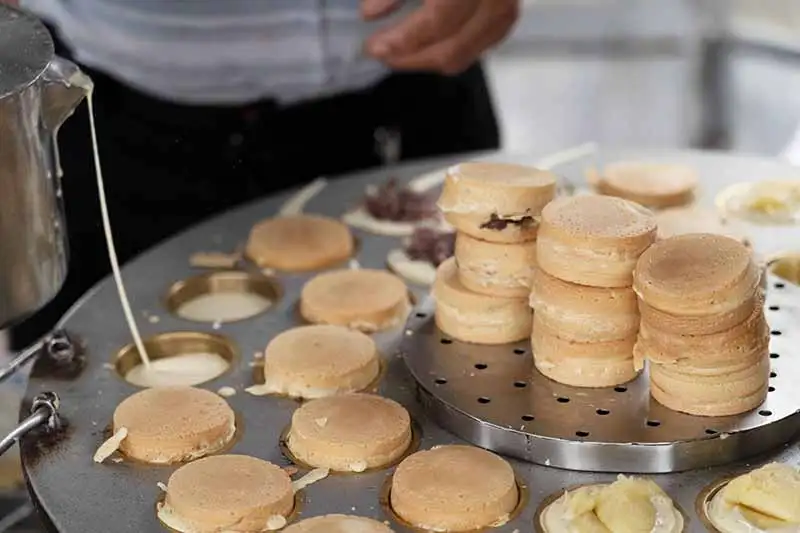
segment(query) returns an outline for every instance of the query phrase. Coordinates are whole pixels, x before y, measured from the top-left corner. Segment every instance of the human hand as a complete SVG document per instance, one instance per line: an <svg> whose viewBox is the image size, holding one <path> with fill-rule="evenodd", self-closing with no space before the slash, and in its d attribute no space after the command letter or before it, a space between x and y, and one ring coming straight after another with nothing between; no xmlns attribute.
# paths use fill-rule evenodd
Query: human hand
<svg viewBox="0 0 800 533"><path fill-rule="evenodd" d="M369 54L397 70L413 70L434 71L446 74L457 74L469 67L486 50L503 39L510 31L519 16L519 0L424 0L424 5L397 23L376 33L367 39L366 48ZM386 16L400 6L401 0L362 0L362 14L367 21Z"/></svg>

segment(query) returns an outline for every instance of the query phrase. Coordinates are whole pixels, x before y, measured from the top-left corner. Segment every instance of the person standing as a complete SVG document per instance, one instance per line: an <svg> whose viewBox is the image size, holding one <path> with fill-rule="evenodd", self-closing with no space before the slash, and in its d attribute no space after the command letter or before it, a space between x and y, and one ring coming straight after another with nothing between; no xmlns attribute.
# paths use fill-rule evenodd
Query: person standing
<svg viewBox="0 0 800 533"><path fill-rule="evenodd" d="M507 36L519 14L519 0L135 0L20 0L19 6L43 18L56 36L57 54L76 60L95 82L94 104L109 205L120 260L124 262L166 238L210 216L250 200L324 176L336 176L382 163L375 145L375 132L386 129L399 135L404 160L499 148L500 140L490 93L479 61L481 54ZM16 345L25 345L46 332L76 299L109 272L100 221L85 105L61 129L59 139L71 256L69 277L57 300L15 331Z"/></svg>

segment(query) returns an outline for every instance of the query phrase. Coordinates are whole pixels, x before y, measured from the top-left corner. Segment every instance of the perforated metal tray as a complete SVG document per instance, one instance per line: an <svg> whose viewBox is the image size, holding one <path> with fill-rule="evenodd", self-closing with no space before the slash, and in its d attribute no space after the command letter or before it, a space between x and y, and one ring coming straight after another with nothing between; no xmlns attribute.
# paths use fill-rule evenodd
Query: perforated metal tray
<svg viewBox="0 0 800 533"><path fill-rule="evenodd" d="M435 421L460 437L503 454L544 465L575 470L611 472L665 473L730 463L777 447L797 436L800 425L800 402L793 385L800 374L800 289L770 275L766 311L771 330L771 374L768 398L759 408L742 416L720 417L696 417L668 410L650 397L646 372L630 383L613 388L589 389L564 386L549 379L534 369L529 341L500 346L481 346L454 341L437 329L433 320L433 303L430 299L417 309L407 325L401 350L415 379L419 382L421 400Z"/></svg>
<svg viewBox="0 0 800 533"><path fill-rule="evenodd" d="M70 381L39 375L30 381L27 397L51 389L62 397L62 411L70 426L55 444L23 445L23 462L33 497L56 530L62 533L107 533L110 520L115 533L152 533L165 531L155 516L155 504L160 492L156 484L167 480L174 467L150 467L129 463L94 465L91 459L118 402L137 390L120 379L108 366L116 352L130 341L113 284L108 280L96 287L65 318L63 326L83 340L89 363L82 374ZM297 324L295 307L301 286L310 276L280 275L284 298L266 314L219 327L182 320L169 314L162 301L172 283L198 273L189 267L188 257L197 251L232 250L244 240L252 223L275 213L289 194L254 203L205 223L157 247L125 268L124 275L144 336L173 331L204 331L224 335L238 346L240 357L232 371L203 386L211 390L230 385L240 391L228 401L244 422L242 436L231 452L249 454L283 465L289 464L279 446L280 434L288 424L297 402L271 397L254 397L241 391L254 382L250 360L276 334ZM655 413L622 416L618 403L643 392L636 388L620 394L616 405L593 405L594 409L609 409L610 416L580 411L577 393L556 388L515 387L513 382L527 377L510 373L497 382L508 386L508 396L538 394L530 405L496 415L509 424L492 422L481 403L473 411L490 420L478 422L472 414L456 413L469 421L455 431L478 445L496 447L505 453L573 467L588 468L589 458L606 457L606 445L586 446L588 441L621 442L687 439L710 427L721 433L701 440L724 445L721 434L736 428L705 422L672 427L668 413L658 413L662 426L642 429L639 423ZM376 336L389 366L380 392L405 404L421 429L421 448L461 441L428 418L424 406L441 421L441 407L475 399L479 388L462 396L448 397L429 381L442 376L422 377L419 389L397 352L404 328ZM354 475L334 475L305 489L301 517L337 512L358 514L388 521L398 533L412 531L398 522L381 506L380 497L391 470ZM759 178L800 177L800 170L766 160L691 152L626 152L599 153L598 162L635 157L661 158L694 165L703 176L703 203L710 205L715 192L730 183ZM520 479L527 485L527 500L518 516L497 531L531 533L536 509L546 497L569 486L614 480L615 474L571 471L510 459ZM704 487L717 478L772 460L800 462L796 444L779 447L748 462L657 476L656 480L688 515L688 532L704 530L694 510L695 499ZM334 182L308 204L306 211L338 216L359 200L365 184L388 178L389 173L381 170ZM557 454L547 438L524 443L516 437L498 445L501 426L522 427L521 415L531 414L537 419L526 430L544 433L540 424L565 412L574 412L574 423L564 425L559 433L551 423L551 434L569 444ZM774 339L777 390L800 379L795 373L796 344L788 329ZM357 261L364 267L382 268L388 251L398 246L398 240L356 232L361 244ZM752 228L756 249L764 255L784 250L792 242L800 246L795 228ZM634 457L628 448L611 461L615 470L667 470L682 460L676 451L659 452L657 467ZM771 302L781 306L781 312L767 315L774 321L786 313L787 323L800 324L800 300L795 289L770 290ZM447 160L400 168L391 174L407 179L454 162ZM490 377L495 370L490 350L477 350L470 356L488 368L470 370ZM561 174L578 183L588 160L557 169ZM499 349L522 370L530 356L528 352L516 354L511 346ZM446 377L452 390L472 379L453 369ZM411 327L425 333L425 318L412 316ZM789 412L790 406L768 404L777 413ZM491 393L490 410L500 403L495 391ZM422 303L427 290L413 288ZM536 157L505 157L531 163ZM492 380L477 376L476 383L487 384ZM590 436L577 438L575 431L587 431ZM779 432L800 428L793 422ZM758 415L752 415L752 424L762 425ZM553 398L569 396L568 404ZM629 428L627 419L639 424ZM742 439L740 446L753 445ZM591 425L577 423L585 418Z"/></svg>

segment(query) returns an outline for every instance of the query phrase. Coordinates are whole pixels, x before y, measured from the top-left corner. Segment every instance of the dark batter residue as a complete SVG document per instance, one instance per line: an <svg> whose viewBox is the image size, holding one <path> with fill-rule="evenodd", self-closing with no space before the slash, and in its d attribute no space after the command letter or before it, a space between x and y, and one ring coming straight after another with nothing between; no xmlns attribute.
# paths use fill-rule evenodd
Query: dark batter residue
<svg viewBox="0 0 800 533"><path fill-rule="evenodd" d="M71 338L69 340L70 344L69 349L59 349L58 345L55 349L50 349L47 345L43 348L41 353L35 363L31 373L31 378L44 378L62 380L72 380L77 378L86 366L86 359L84 347L78 340Z"/></svg>
<svg viewBox="0 0 800 533"><path fill-rule="evenodd" d="M414 191L404 185L399 184L396 178L392 178L373 191L368 191L364 200L364 207L371 216L377 219L398 222L416 222L433 219L439 215L436 205L436 193L422 193Z"/></svg>
<svg viewBox="0 0 800 533"><path fill-rule="evenodd" d="M500 231L504 230L509 226L517 226L523 229L526 229L536 225L536 221L533 216L528 216L509 218L504 218L500 217L496 214L492 214L487 222L481 224L480 228L484 229Z"/></svg>
<svg viewBox="0 0 800 533"><path fill-rule="evenodd" d="M406 255L413 260L427 261L437 266L453 255L455 244L455 233L450 231L442 231L432 228L422 227L416 229L409 240L408 245L405 250Z"/></svg>
<svg viewBox="0 0 800 533"><path fill-rule="evenodd" d="M68 420L59 414L57 427L50 429L42 427L33 430L23 437L20 441L20 448L23 461L27 467L35 466L37 462L50 454L57 454L61 446L71 434L71 426ZM28 412L29 408L29 404L28 406L24 412Z"/></svg>

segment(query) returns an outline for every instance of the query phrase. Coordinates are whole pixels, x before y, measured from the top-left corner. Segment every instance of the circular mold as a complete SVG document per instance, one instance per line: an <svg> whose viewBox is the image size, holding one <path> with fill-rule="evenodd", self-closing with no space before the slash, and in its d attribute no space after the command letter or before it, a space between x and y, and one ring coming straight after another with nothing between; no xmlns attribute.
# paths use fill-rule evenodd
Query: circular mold
<svg viewBox="0 0 800 533"><path fill-rule="evenodd" d="M388 371L388 365L383 355L379 351L377 355L379 368L375 379L365 387L359 390L349 391L350 392L360 392L377 393L380 385ZM262 357L252 363L252 373L253 385L262 385L265 383L264 368L264 358ZM285 398L301 402L307 401L307 399L292 396L285 394L269 393L263 395Z"/></svg>
<svg viewBox="0 0 800 533"><path fill-rule="evenodd" d="M392 468L397 465L410 455L419 450L422 436L422 430L420 425L411 417L411 440L407 449L398 457L392 461L380 467L369 468L361 472L338 471L330 470L330 475L341 475L346 476L366 474L387 470ZM284 457L297 467L310 471L318 467L309 465L295 456L287 444L287 440L291 425L287 425L281 433L279 441L279 447Z"/></svg>
<svg viewBox="0 0 800 533"><path fill-rule="evenodd" d="M226 364L225 368L215 373L198 379L194 382L182 381L176 385L193 386L209 382L230 371L239 357L238 350L232 341L220 335L208 333L182 331L163 333L143 340L144 346L150 359L154 363L160 360L176 357L198 354L209 354L220 357ZM133 369L142 365L141 358L137 347L132 343L122 348L115 356L113 361L114 369L123 380L134 386L143 387L147 386L130 381L127 377Z"/></svg>
<svg viewBox="0 0 800 533"><path fill-rule="evenodd" d="M286 522L286 526L285 527L297 520L297 519L302 513L305 502L305 495L304 490L300 490L294 493L294 506L291 512L285 516ZM166 493L163 487L156 501L155 506L156 519L161 526L168 531L174 533L183 533L168 526L158 518L158 514L159 506L165 502Z"/></svg>
<svg viewBox="0 0 800 533"><path fill-rule="evenodd" d="M716 196L715 203L718 210L723 217L733 217L742 219L755 224L766 225L792 225L800 222L800 203L794 198L800 191L800 180L783 179L754 182L742 182L729 186Z"/></svg>
<svg viewBox="0 0 800 533"><path fill-rule="evenodd" d="M305 275L322 273L331 270L346 268L360 268L360 264L358 258L362 248L361 239L351 231L352 243L352 250L349 256L341 260L315 268L304 270L290 270L267 266L261 266L257 260L248 252L247 247L241 252L241 259L249 263L251 268L258 269L265 272L286 274L293 275Z"/></svg>
<svg viewBox="0 0 800 533"><path fill-rule="evenodd" d="M119 458L116 462L120 461L127 464L136 465L146 468L164 468L162 467L174 468L202 458L207 457L226 454L230 452L237 443L241 441L244 431L244 418L240 413L234 410L235 424L235 431L231 439L221 448L217 450L196 458L170 462L166 463L156 463L144 461L127 455L118 448L111 457ZM104 427L102 437L102 443L113 436L113 423L109 423Z"/></svg>
<svg viewBox="0 0 800 533"><path fill-rule="evenodd" d="M282 288L277 280L266 275L260 276L246 272L233 270L227 270L202 274L174 283L167 292L164 302L166 307L173 315L186 320L209 323L227 323L245 320L269 311L282 297Z"/></svg>
<svg viewBox="0 0 800 533"><path fill-rule="evenodd" d="M794 285L800 286L800 252L789 252L778 254L768 259L767 264L768 271L775 276L785 281Z"/></svg>
<svg viewBox="0 0 800 533"><path fill-rule="evenodd" d="M755 467L751 465L750 469L740 472L726 475L706 485L699 493L695 501L695 511L704 527L711 533L721 533L719 529L714 525L708 514L708 508L711 502L727 484L735 479L752 471Z"/></svg>
<svg viewBox="0 0 800 533"><path fill-rule="evenodd" d="M720 533L711 521L708 515L708 505L711 501L736 475L729 475L722 478L718 479L707 485L700 491L695 501L695 509L696 513L704 527L711 533Z"/></svg>
<svg viewBox="0 0 800 533"><path fill-rule="evenodd" d="M408 290L407 292L409 304L409 313L403 320L399 321L397 325L387 328L374 331L361 331L368 335L373 335L395 330L402 327L406 324L408 317L412 315L414 308L418 303L417 297L412 290ZM301 300L299 294L297 299L293 305L291 313L295 321L299 325L312 325L317 324L306 319L301 312ZM386 271L396 276L400 277L399 275L387 268Z"/></svg>
<svg viewBox="0 0 800 533"><path fill-rule="evenodd" d="M424 533L430 533L430 531L411 524L399 516L393 509L391 502L391 491L393 474L389 474L380 489L379 496L379 503L385 514L397 523L401 525L409 530ZM519 517L529 501L529 490L527 486L515 471L515 480L518 492L518 501L516 506L508 516L508 520L500 524L476 529L461 531L455 531L449 533L483 533L496 528L500 528Z"/></svg>
<svg viewBox="0 0 800 533"><path fill-rule="evenodd" d="M607 483L597 483L581 484L569 486L551 494L544 498L537 508L534 517L534 531L537 533L547 533L541 522L542 512L567 492L573 491L585 487L611 484L612 482ZM682 532L685 533L689 531L689 524L690 520L688 515L678 503L670 496L674 508L679 512L683 519L683 527Z"/></svg>

